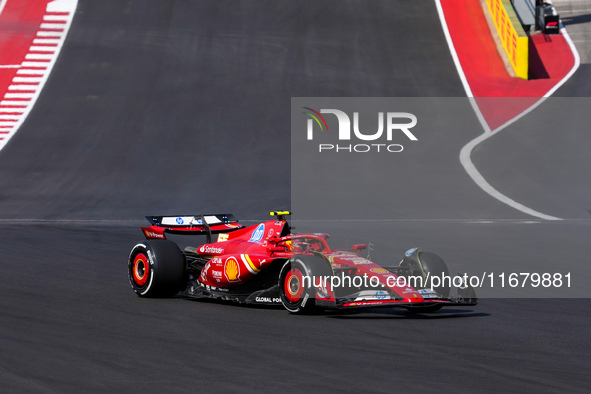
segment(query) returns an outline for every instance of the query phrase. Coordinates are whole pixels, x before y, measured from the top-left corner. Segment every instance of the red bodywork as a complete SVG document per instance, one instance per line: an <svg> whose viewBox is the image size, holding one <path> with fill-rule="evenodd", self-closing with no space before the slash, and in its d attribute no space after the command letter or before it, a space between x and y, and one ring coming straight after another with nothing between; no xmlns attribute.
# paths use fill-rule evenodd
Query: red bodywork
<svg viewBox="0 0 591 394"><path fill-rule="evenodd" d="M333 307L365 307L397 304L401 305L420 304L424 302L435 303L452 303L445 299L424 298L417 289L407 285L399 286L395 274L365 258L359 256L360 250L366 245L359 245L356 250L331 250L326 241L329 235L312 233L308 234L289 234L289 226L286 220L271 220L248 227L243 227L233 223L209 225L210 234L217 233L217 240L194 248L194 252L200 256L209 260L200 272L199 283L208 288L225 290L249 281L277 259L285 261L296 255L321 255L330 263L333 275L344 273L349 276L364 276L369 280L380 283L381 287L370 290L362 291L354 298L337 303L330 281L324 282L317 281L313 283L316 293L316 299L333 303ZM155 225L142 229L147 238L156 239L165 239L165 232L172 232L180 234L205 234L204 227L198 224L179 226L171 226Z"/></svg>

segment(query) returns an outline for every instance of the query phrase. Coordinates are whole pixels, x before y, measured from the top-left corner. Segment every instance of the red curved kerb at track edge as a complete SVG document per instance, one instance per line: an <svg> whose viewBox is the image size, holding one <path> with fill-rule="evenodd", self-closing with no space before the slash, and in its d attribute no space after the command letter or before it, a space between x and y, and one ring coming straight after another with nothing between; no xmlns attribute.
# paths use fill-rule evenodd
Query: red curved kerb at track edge
<svg viewBox="0 0 591 394"><path fill-rule="evenodd" d="M48 77L61 49L72 21L78 0L0 0L0 147L2 149L19 128L34 105Z"/></svg>
<svg viewBox="0 0 591 394"><path fill-rule="evenodd" d="M479 0L439 0L447 28L467 83L482 115L491 131L495 130L520 115L543 97L547 96L576 66L575 56L571 47L563 35L546 36L539 34L531 36L530 47L530 81L509 76L499 55L481 4Z"/></svg>

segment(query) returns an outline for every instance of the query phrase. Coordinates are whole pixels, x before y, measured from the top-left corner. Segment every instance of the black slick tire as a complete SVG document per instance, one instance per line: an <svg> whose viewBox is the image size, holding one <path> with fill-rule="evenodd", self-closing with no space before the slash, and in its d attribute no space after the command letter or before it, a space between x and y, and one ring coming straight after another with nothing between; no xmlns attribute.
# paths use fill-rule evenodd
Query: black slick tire
<svg viewBox="0 0 591 394"><path fill-rule="evenodd" d="M130 283L132 288L137 295L141 297L171 297L177 294L181 289L184 283L186 267L184 255L173 241L166 240L147 240L139 243L133 247L128 260L128 274Z"/></svg>

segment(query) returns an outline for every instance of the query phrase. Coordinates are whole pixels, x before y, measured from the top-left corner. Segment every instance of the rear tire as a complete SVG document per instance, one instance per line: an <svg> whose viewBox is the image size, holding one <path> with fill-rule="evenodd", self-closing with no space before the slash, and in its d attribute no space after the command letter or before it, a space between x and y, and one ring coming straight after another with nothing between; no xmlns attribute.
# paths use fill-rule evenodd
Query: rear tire
<svg viewBox="0 0 591 394"><path fill-rule="evenodd" d="M306 256L296 256L287 261L283 266L280 272L278 284L280 292L280 297L282 305L291 313L298 314L310 314L316 312L315 297L315 290L311 283L305 283L303 278L307 276L311 282L313 280L311 271L306 261Z"/></svg>
<svg viewBox="0 0 591 394"><path fill-rule="evenodd" d="M174 242L166 240L149 240L137 244L132 250L129 257L128 266L128 274L130 283L132 288L137 295L141 297L171 297L177 294L181 289L184 283L186 267L185 259L183 254Z"/></svg>

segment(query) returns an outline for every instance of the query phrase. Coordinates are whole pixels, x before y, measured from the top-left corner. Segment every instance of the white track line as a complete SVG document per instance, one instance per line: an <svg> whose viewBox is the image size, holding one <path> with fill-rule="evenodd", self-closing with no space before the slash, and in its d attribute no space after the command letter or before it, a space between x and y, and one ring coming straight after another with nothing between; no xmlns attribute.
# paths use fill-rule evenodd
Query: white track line
<svg viewBox="0 0 591 394"><path fill-rule="evenodd" d="M441 0L435 0L437 10L442 27L450 52L466 94L473 109L477 117L485 132L489 132L491 131L480 110L477 104L462 68L449 31L441 3Z"/></svg>
<svg viewBox="0 0 591 394"><path fill-rule="evenodd" d="M440 0L435 0L436 7L438 12L440 21L443 29L444 35L448 44L452 57L461 81L468 97L473 97L470 87L464 72L462 68L450 34Z"/></svg>
<svg viewBox="0 0 591 394"><path fill-rule="evenodd" d="M491 130L480 110L474 98L456 53L455 48L451 39L441 4L441 0L435 0L436 6L448 45L461 80L472 107L484 131L480 136L474 139L464 146L461 150L459 158L461 163L468 174L479 187L488 194L498 200L520 211L532 216L547 220L562 220L562 219L536 211L504 195L489 184L476 168L471 160L471 153L476 146L504 129L532 111L541 104L571 77L578 68L580 63L579 55L563 25L561 32L569 45L575 59L575 64L568 74L556 85L534 104L519 115L494 130Z"/></svg>

